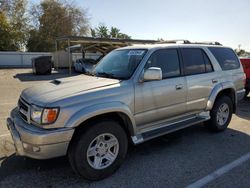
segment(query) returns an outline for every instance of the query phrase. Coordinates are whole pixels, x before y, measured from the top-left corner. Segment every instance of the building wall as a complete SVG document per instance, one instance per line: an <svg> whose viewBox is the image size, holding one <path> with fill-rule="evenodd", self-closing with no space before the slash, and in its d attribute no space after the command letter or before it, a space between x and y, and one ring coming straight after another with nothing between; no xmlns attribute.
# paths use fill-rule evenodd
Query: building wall
<svg viewBox="0 0 250 188"><path fill-rule="evenodd" d="M0 67L31 67L31 59L35 57L42 56L50 56L51 54L52 53L36 52L2 52L1 50L0 55Z"/></svg>
<svg viewBox="0 0 250 188"><path fill-rule="evenodd" d="M6 68L25 67L31 67L32 65L32 58L38 57L41 56L53 56L53 53L47 52L10 52L0 51L0 68ZM86 53L86 58L90 58L97 59L99 56L99 54L91 53ZM72 56L72 60L74 61L82 56L81 53L73 53Z"/></svg>

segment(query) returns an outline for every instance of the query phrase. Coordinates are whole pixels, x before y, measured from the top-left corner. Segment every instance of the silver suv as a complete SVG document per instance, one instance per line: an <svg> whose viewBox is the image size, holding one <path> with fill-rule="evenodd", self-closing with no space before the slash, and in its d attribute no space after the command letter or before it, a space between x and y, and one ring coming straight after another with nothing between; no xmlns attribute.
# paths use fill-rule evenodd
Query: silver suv
<svg viewBox="0 0 250 188"><path fill-rule="evenodd" d="M214 131L222 131L226 129L237 106L237 101L244 97L244 86L245 76L241 65L234 51L230 48L219 45L189 44L156 44L150 45L133 46L117 49L105 56L97 65L91 75L81 75L70 78L54 80L46 84L26 89L22 92L17 107L11 111L11 116L6 121L13 138L18 155L39 159L47 159L67 155L72 167L76 173L89 180L96 180L104 178L112 174L122 163L126 155L129 143L138 144L159 136L202 122Z"/></svg>

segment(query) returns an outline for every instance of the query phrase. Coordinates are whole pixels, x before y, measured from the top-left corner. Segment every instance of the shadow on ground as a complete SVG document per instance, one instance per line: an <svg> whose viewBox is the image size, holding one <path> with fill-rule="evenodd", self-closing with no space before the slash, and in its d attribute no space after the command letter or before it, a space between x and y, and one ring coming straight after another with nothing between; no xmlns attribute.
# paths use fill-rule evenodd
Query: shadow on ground
<svg viewBox="0 0 250 188"><path fill-rule="evenodd" d="M250 94L249 96L240 101L239 102L237 108L237 110L236 115L241 118L248 120L250 120Z"/></svg>
<svg viewBox="0 0 250 188"><path fill-rule="evenodd" d="M41 81L52 80L62 78L73 76L76 76L80 74L73 71L72 72L70 76L69 71L68 69L60 69L57 71L52 71L52 74L42 75L34 75L32 72L32 71L24 73L18 73L12 77L16 78L14 79L19 79L21 81Z"/></svg>
<svg viewBox="0 0 250 188"><path fill-rule="evenodd" d="M66 187L70 186L77 187L87 187L91 186L96 187L183 187L201 178L228 163L236 159L242 155L249 152L250 140L249 135L232 129L228 129L224 132L220 133L212 133L205 128L202 124L200 124L147 142L137 146L132 146L123 165L115 174L108 178L97 182L89 182L82 179L75 175L71 169L66 157L40 161L12 155L3 159L0 167L0 187L33 187L37 186L44 187Z"/></svg>

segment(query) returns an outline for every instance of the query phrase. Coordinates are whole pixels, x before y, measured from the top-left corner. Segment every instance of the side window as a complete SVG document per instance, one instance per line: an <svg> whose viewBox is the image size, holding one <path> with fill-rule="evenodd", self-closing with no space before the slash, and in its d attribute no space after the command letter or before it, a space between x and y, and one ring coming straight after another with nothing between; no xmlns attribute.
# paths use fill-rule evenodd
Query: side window
<svg viewBox="0 0 250 188"><path fill-rule="evenodd" d="M213 68L211 62L206 54L203 52L203 57L204 59L206 72L213 72Z"/></svg>
<svg viewBox="0 0 250 188"><path fill-rule="evenodd" d="M178 76L180 75L180 66L178 54L177 49L161 49L163 50L158 50L152 54L147 63L145 67L145 69L149 68L150 67L157 67L161 68L162 72L163 79L166 78Z"/></svg>
<svg viewBox="0 0 250 188"><path fill-rule="evenodd" d="M209 47L209 49L212 53L219 63L223 71L224 70L229 70L236 69L240 67L240 63L236 55L233 50L229 48L217 47Z"/></svg>
<svg viewBox="0 0 250 188"><path fill-rule="evenodd" d="M205 73L206 72L206 68L204 60L204 55L201 49L200 49L184 48L186 49L182 49L182 54L183 58L184 66L185 75L189 75Z"/></svg>

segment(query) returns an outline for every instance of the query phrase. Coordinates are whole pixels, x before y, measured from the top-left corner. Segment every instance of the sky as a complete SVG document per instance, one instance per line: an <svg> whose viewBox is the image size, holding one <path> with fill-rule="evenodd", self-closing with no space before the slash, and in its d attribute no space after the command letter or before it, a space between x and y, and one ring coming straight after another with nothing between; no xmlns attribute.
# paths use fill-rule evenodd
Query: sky
<svg viewBox="0 0 250 188"><path fill-rule="evenodd" d="M74 0L76 6L87 9L91 27L95 27L102 23L103 23L109 27L114 26L120 29L124 33L128 34L134 39L155 39L162 38L166 40L179 39L184 39L192 41L217 41L226 46L237 48L241 45L240 48L250 51L250 0ZM39 2L39 0L30 0L34 2Z"/></svg>

